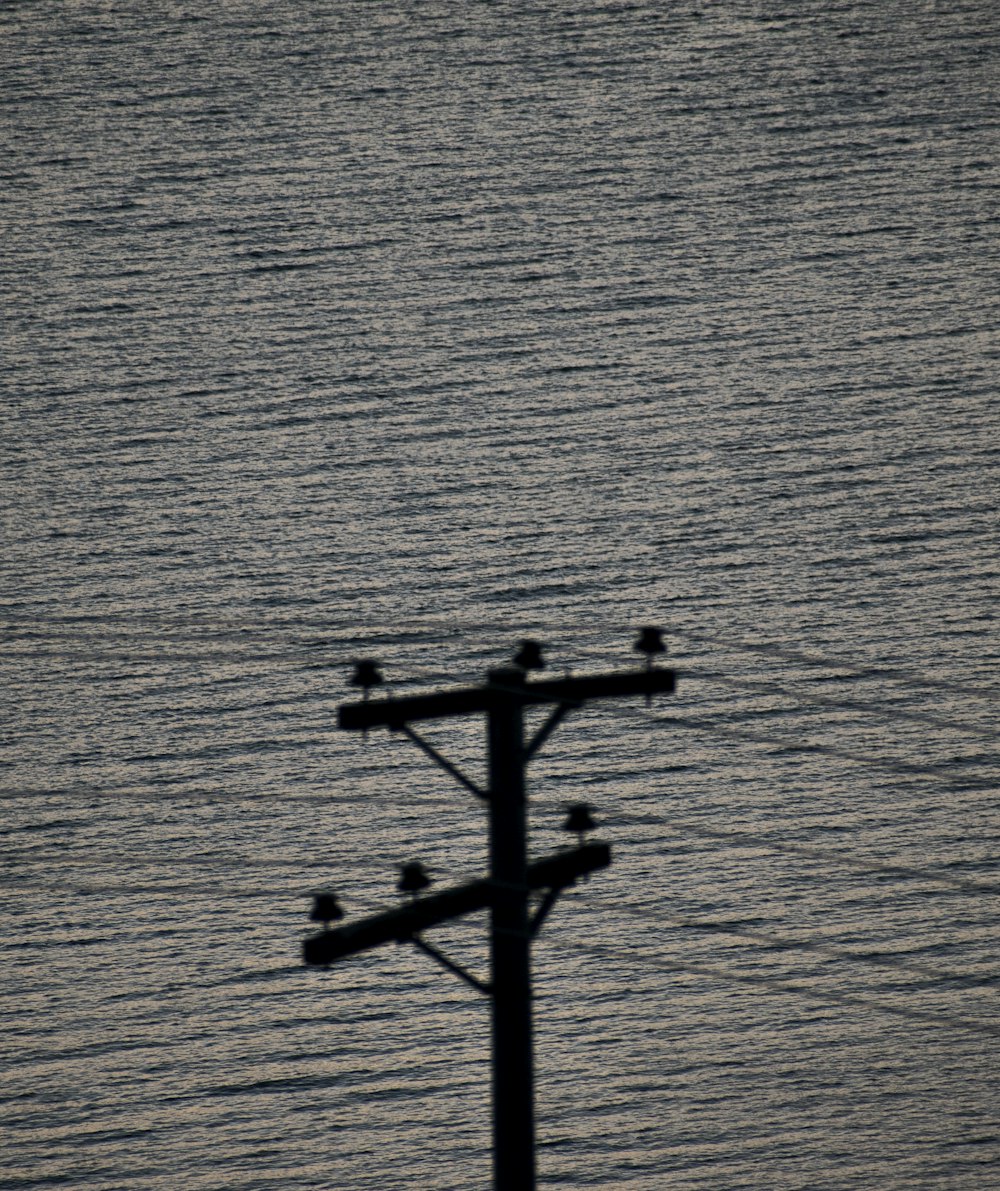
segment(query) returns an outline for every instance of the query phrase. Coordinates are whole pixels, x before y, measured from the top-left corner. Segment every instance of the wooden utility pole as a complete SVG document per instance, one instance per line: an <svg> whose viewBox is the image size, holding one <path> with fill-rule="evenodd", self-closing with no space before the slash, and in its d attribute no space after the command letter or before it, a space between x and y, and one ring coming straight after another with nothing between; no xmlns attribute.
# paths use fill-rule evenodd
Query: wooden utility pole
<svg viewBox="0 0 1000 1191"><path fill-rule="evenodd" d="M389 940L408 941L492 999L494 1191L535 1191L535 1159L530 945L560 892L583 874L610 864L610 852L605 844L584 844L529 864L527 856L527 806L525 773L528 762L567 713L589 699L668 693L675 689L674 672L652 668L653 654L664 652L657 629L644 629L635 648L648 655L645 671L529 681L526 670L542 668L539 646L525 641L517 665L489 671L486 684L425 695L368 700L368 690L382 681L372 662L359 663L353 682L365 690L365 700L341 705L337 721L342 729L363 731L382 726L403 733L457 781L489 804L489 877L441 893L419 897L400 908L311 936L304 944L304 959L309 964L326 964ZM472 714L486 715L489 786L484 791L416 732L413 722ZM491 977L488 983L480 981L420 936L423 929L482 908L490 908ZM523 712L529 705L552 705L547 721L525 742ZM533 890L545 890L542 901L532 916L528 900Z"/></svg>

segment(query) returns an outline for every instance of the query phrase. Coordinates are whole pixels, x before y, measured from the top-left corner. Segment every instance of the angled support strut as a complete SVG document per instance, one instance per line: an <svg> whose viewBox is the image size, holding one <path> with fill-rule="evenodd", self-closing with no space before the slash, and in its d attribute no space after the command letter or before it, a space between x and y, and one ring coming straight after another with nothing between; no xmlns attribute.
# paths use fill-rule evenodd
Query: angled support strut
<svg viewBox="0 0 1000 1191"><path fill-rule="evenodd" d="M407 723L391 725L394 729L403 733L440 767L468 790L484 801L489 801L489 795L470 779L456 766L446 758Z"/></svg>
<svg viewBox="0 0 1000 1191"><path fill-rule="evenodd" d="M413 935L409 941L420 950L433 959L440 965L460 978L478 991L488 995L492 994L492 984L481 981L456 962L452 960L439 950L427 942L418 935Z"/></svg>

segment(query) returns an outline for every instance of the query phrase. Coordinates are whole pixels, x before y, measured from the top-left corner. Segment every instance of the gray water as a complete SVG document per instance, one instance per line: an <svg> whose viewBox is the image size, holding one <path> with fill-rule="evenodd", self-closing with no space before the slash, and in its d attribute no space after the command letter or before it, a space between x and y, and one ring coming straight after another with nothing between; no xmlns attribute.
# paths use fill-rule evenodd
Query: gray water
<svg viewBox="0 0 1000 1191"><path fill-rule="evenodd" d="M473 798L398 736L360 740L334 726L355 657L378 657L394 694L478 681L527 635L544 641L553 673L632 669L635 628L661 624L680 683L673 697L588 705L569 716L532 765L532 854L561 847L564 803L590 801L615 862L561 900L535 945L540 1186L570 1188L979 1188L1000 1186L998 1083L997 419L999 24L989 0L689 4L143 4L39 1L0 8L2 408L0 608L3 961L2 1189L479 1189L490 1182L488 1005L412 949L393 946L318 973L298 964L311 891L335 888L351 917L394 903L395 864L420 857L443 886L483 871L485 817ZM429 725L433 742L482 781L482 726ZM435 941L483 975L483 922L435 931Z"/></svg>

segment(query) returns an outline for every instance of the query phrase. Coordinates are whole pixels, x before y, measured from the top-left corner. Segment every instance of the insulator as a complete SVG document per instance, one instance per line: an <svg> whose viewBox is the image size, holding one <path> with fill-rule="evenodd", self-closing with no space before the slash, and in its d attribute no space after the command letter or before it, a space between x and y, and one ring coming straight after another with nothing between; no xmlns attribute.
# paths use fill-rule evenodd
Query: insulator
<svg viewBox="0 0 1000 1191"><path fill-rule="evenodd" d="M366 694L371 687L382 684L384 680L378 668L377 663L371 660L361 660L356 662L354 672L350 680L350 685L362 687Z"/></svg>
<svg viewBox="0 0 1000 1191"><path fill-rule="evenodd" d="M400 892L415 895L430 885L431 881L420 862L411 862L400 865L401 875L396 887Z"/></svg>
<svg viewBox="0 0 1000 1191"><path fill-rule="evenodd" d="M326 926L332 921L336 921L341 919L345 916L334 894L322 893L315 896L309 916L310 920L316 922L321 922Z"/></svg>
<svg viewBox="0 0 1000 1191"><path fill-rule="evenodd" d="M662 631L655 627L644 627L633 646L634 651L645 653L650 661L653 655L665 653L666 648L662 640Z"/></svg>
<svg viewBox="0 0 1000 1191"><path fill-rule="evenodd" d="M586 803L580 803L569 806L566 820L563 825L563 830L575 833L581 836L585 833L595 829L596 824L590 813L590 805Z"/></svg>
<svg viewBox="0 0 1000 1191"><path fill-rule="evenodd" d="M520 649L513 659L514 664L526 670L540 670L546 666L542 656L542 645L536 640L527 639L522 641Z"/></svg>

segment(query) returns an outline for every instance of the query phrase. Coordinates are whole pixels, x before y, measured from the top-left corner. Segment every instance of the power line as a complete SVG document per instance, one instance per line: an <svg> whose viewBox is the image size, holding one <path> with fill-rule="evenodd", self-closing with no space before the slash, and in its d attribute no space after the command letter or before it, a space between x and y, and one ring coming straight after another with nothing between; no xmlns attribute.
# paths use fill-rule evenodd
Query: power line
<svg viewBox="0 0 1000 1191"><path fill-rule="evenodd" d="M312 890L342 883L330 875L331 856L326 855L321 859L289 859L278 861L253 857L198 858L190 857L145 858L141 855L88 857L84 859L71 852L55 861L47 855L20 855L8 851L3 857L7 872L0 879L0 889L19 891L31 889L63 894L101 892L155 892L178 895L198 893L220 897L242 896L242 884L237 886L227 883L248 872L247 881L256 881L259 872L271 873L274 880L298 879ZM383 879L386 898L391 894L398 864L396 856L375 860L352 853L349 860L351 874L362 873ZM178 880L176 869L206 869L215 874L210 882ZM121 882L91 880L86 873L110 868L122 874ZM309 895L283 884L270 891L278 898L285 899ZM26 870L21 876L12 865L23 863ZM31 869L45 867L44 879ZM452 879L461 877L461 873L448 873ZM162 879L156 876L157 868L164 873Z"/></svg>
<svg viewBox="0 0 1000 1191"><path fill-rule="evenodd" d="M613 908L618 912L662 926L667 925L713 935L720 935L743 939L769 950L816 953L836 960L861 964L908 973L924 979L932 979L948 983L978 984L997 981L1000 977L996 973L982 974L948 972L928 965L898 959L892 954L867 952L844 948L814 938L796 939L726 923L709 921L651 911L618 903Z"/></svg>
<svg viewBox="0 0 1000 1191"><path fill-rule="evenodd" d="M975 776L964 776L955 781L955 762L945 765L931 765L885 760L827 745L794 741L786 737L777 737L728 726L720 726L716 720L687 716L648 716L649 720L663 727L683 727L742 742L762 745L789 754L824 756L847 761L866 767L904 776L950 779L950 785L964 789L995 789L997 779Z"/></svg>
<svg viewBox="0 0 1000 1191"><path fill-rule="evenodd" d="M732 726L720 725L717 719L691 716L660 716L640 707L617 706L607 709L613 714L621 716L641 716L662 727L682 727L727 739L764 746L775 752L790 755L798 754L826 756L902 776L941 779L949 779L950 788L966 790L994 790L997 784L995 779L977 776L965 776L956 781L955 777L956 761L945 764L919 764L902 761L891 761L827 745L804 743L785 736L774 736ZM974 764L1000 763L1000 758L972 758Z"/></svg>
<svg viewBox="0 0 1000 1191"><path fill-rule="evenodd" d="M872 874L930 881L946 885L968 893L995 895L1000 894L1000 885L985 883L944 873L939 870L890 862L870 862L842 852L833 852L804 845L777 841L757 833L720 831L688 822L662 819L661 825L676 834L700 836L736 845L749 844L779 853L786 853Z"/></svg>
<svg viewBox="0 0 1000 1191"><path fill-rule="evenodd" d="M921 764L877 758L831 745L804 743L781 736L774 736L732 726L722 726L714 719L706 717L680 716L661 717L649 716L652 721L662 726L681 726L727 738L783 750L789 753L824 755L881 770L908 776L941 777L954 778L955 761L945 765ZM320 696L302 695L237 705L236 709L242 711L289 704L315 704L321 697L324 701L329 695ZM940 727L979 734L993 738L995 734L983 732L975 726L919 715L920 720L933 723ZM961 785L966 788L992 788L994 781L973 776L962 778ZM878 715L890 718L918 718L917 712L910 714L884 711L868 705L867 709ZM626 708L612 708L619 714L631 714ZM848 706L836 702L822 701L826 706ZM397 689L407 689L408 684L399 683ZM986 758L984 762L993 762L995 758ZM975 759L976 763L983 764L984 759ZM755 714L752 709L741 714ZM772 693L786 693L779 689ZM806 714L802 708L798 714Z"/></svg>
<svg viewBox="0 0 1000 1191"><path fill-rule="evenodd" d="M937 1026L1000 1038L1000 1025L921 1010L910 1006L899 1006L854 994L818 989L769 976L738 973L712 966L645 955L632 951L626 952L600 944L560 939L551 945L557 948L594 954L626 966L637 963L658 971L690 974L723 983L732 983L752 987L761 987L767 990L827 1003L865 1009Z"/></svg>
<svg viewBox="0 0 1000 1191"><path fill-rule="evenodd" d="M742 691L749 689L755 690L763 694L783 696L798 701L800 706L794 711L805 714L813 707L850 710L873 714L878 718L927 724L939 728L972 734L990 740L1000 740L1000 730L984 729L976 725L930 713L891 706L883 707L867 701L849 698L833 699L791 689L769 682L730 678L722 674L704 670L686 670L681 673L682 678L697 678Z"/></svg>
<svg viewBox="0 0 1000 1191"><path fill-rule="evenodd" d="M725 738L781 750L787 753L826 756L898 775L949 779L949 784L955 785L955 762L939 765L885 759L836 746L791 740L786 736L775 736L719 723L708 717L678 716L662 717L650 716L652 720L662 726L681 726ZM923 713L884 708L868 703L822 699L813 699L815 705L836 709L842 708L860 711L882 718L926 723L944 730L968 733L988 739L996 739L997 735L973 725ZM298 695L281 700L266 700L237 707L242 711L286 703L315 704L319 696ZM976 775L965 775L956 783L964 789L985 789L994 787L994 780ZM769 693L800 699L800 694L757 682L756 687ZM801 704L793 714L808 714L809 707ZM974 764L992 763L995 758L975 759ZM411 681L397 684L399 690L408 689ZM727 685L738 686L737 680L727 680ZM9 795L18 796L16 791L7 791ZM199 656L198 661L209 660Z"/></svg>
<svg viewBox="0 0 1000 1191"><path fill-rule="evenodd" d="M719 830L686 820L660 817L657 821L658 826L676 835L706 838L734 847L752 846L776 853L793 855L820 862L835 868L840 867L876 875L928 881L941 884L969 893L992 895L1000 894L1000 886L943 872L939 869L890 861L870 861L843 851L832 851L803 844L777 840L760 832ZM307 866L328 862L292 858L285 860L233 857L147 856L130 850L128 857L129 863L178 866L199 866L276 869ZM361 797L334 797L324 794L287 795L263 794L247 796L240 805L274 801L317 804L338 808L348 805L365 806L369 799ZM124 858L103 853L77 861L78 851L63 851L57 863L120 867ZM24 790L20 796L62 797L69 792L93 799L95 791L83 789L57 792ZM217 792L206 792L203 797L215 800L221 805L227 804L225 797ZM195 795L169 794L165 798L193 799ZM121 797L141 800L143 795L120 792ZM413 799L400 797L398 802L409 807ZM621 821L628 822L629 816L625 813ZM352 865L365 862L352 859ZM30 861L31 852L24 854Z"/></svg>
<svg viewBox="0 0 1000 1191"><path fill-rule="evenodd" d="M781 854L788 854L821 862L835 868L840 867L876 875L938 883L968 893L1000 896L1000 885L952 875L933 868L908 865L890 861L872 862L841 851L836 852L775 839L755 832L716 830L683 820L659 818L656 824L676 835L703 837L735 847L751 846ZM217 857L207 856L163 856L129 851L128 857L102 854L81 859L78 851L63 851L56 860L47 855L45 861L52 871L51 886L77 888L63 884L55 873L55 865L67 864L73 867L112 867L120 870L123 863L151 866L262 869L278 872L329 865L329 856L321 859L295 858L281 859L240 856ZM350 865L385 873L385 866L352 856ZM28 861L41 860L41 856L28 852L19 857ZM8 864L18 859L18 853L7 850ZM630 817L626 814L618 818L627 823ZM351 800L359 805L365 800ZM218 891L218 885L208 887Z"/></svg>
<svg viewBox="0 0 1000 1191"><path fill-rule="evenodd" d="M242 665L252 669L283 662L301 671L329 671L346 667L346 655L317 658L313 643L304 642L294 650L278 648L262 652L258 643L244 649L214 648L210 639L203 650L177 651L162 643L142 643L127 650L117 646L83 652L74 646L59 648L48 642L43 649L7 648L4 655L9 659L23 661L85 661L147 666L214 663L232 666ZM752 690L765 695L785 697L797 701L796 713L805 714L816 707L870 714L880 719L925 724L945 730L974 735L990 741L1000 740L1000 731L951 717L848 697L832 698L798 690L772 682L730 677L708 669L689 669L682 672L681 677L699 679L741 691ZM400 689L441 678L440 667L407 664L407 677L398 679L393 685ZM288 701L311 701L315 696L289 696ZM253 681L258 675L249 672L244 681ZM231 681L228 675L218 680Z"/></svg>
<svg viewBox="0 0 1000 1191"><path fill-rule="evenodd" d="M842 948L814 938L797 939L722 922L706 921L678 915L644 911L639 908L616 903L613 910L630 917L655 923L659 927L668 926L716 936L725 936L747 941L767 950L815 953L837 961L858 964L912 975L924 980L935 980L944 984L973 986L996 983L1000 977L995 973L956 972L897 958L895 954L860 951ZM70 885L60 882L13 881L10 886L13 890L22 891L31 889L96 896L160 896L164 899L182 897L211 899L214 903L278 901L287 905L314 897L319 889L329 887L330 881L316 880L306 889L289 889L287 885L270 888L257 885L236 887L187 883L164 886L151 881L129 881L112 884L85 882ZM379 871L385 874L392 870L384 868Z"/></svg>
<svg viewBox="0 0 1000 1191"><path fill-rule="evenodd" d="M842 658L833 658L800 650L758 642L738 641L697 632L670 629L670 633L688 640L703 642L748 653L756 653L795 662L806 667L851 671L851 676L857 678L878 678L898 683L916 689L934 688L993 701L1000 701L1000 691L927 676L908 669L886 666L875 666Z"/></svg>
<svg viewBox="0 0 1000 1191"><path fill-rule="evenodd" d="M335 642L327 640L325 645L361 652L403 645L431 645L469 633L496 632L516 635L530 630L515 618L508 622L489 621L442 613L441 619L409 618L405 627L377 626L359 635L352 621L294 617L250 621L246 615L229 618L174 614L152 615L146 612L137 614L91 614L0 617L0 632L51 634L67 628L78 635L80 628L92 625L97 636L98 626L119 626L119 630L161 632L197 628L212 633L240 634L249 642L257 637L273 638L276 632L323 633L341 638ZM1000 690L935 677L902 667L876 665L846 657L833 657L758 641L750 641L672 626L666 631L669 637L736 652L776 657L810 669L848 670L851 678L877 678L918 690L936 689L992 701L1000 701ZM627 624L626 620L557 626L557 635L563 638L616 634ZM321 643L307 640L300 644L305 648ZM442 671L428 668L437 681ZM284 655L263 654L264 661ZM298 660L298 653L286 655L291 660ZM540 617L531 632L547 618ZM234 656L243 658L246 651L237 651ZM342 660L330 660L330 665L343 664ZM670 617L658 618L668 624Z"/></svg>

